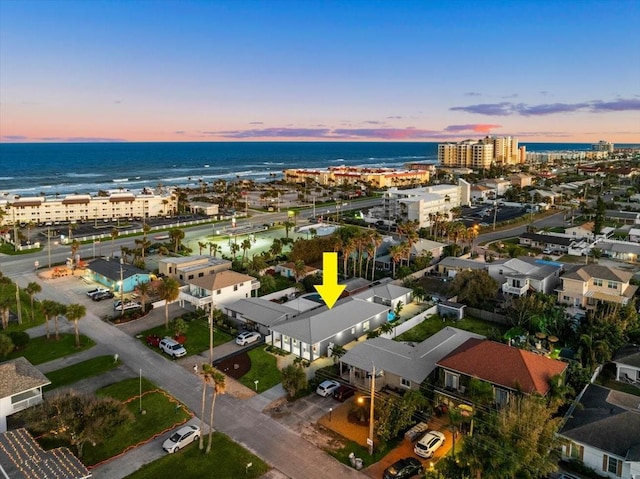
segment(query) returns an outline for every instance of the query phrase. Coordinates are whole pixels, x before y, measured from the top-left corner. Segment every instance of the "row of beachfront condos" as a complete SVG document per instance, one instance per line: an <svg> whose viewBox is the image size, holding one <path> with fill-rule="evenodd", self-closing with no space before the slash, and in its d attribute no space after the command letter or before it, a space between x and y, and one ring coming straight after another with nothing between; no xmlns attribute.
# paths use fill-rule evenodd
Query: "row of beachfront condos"
<svg viewBox="0 0 640 479"><path fill-rule="evenodd" d="M177 211L177 197L169 193L157 194L151 193L137 194L130 192L118 192L104 196L78 195L68 195L63 198L31 197L16 197L12 199L7 198L0 200L0 209L4 212L0 218L0 225L29 224L39 225L81 221L87 221L110 220L120 218L150 218L171 215Z"/></svg>

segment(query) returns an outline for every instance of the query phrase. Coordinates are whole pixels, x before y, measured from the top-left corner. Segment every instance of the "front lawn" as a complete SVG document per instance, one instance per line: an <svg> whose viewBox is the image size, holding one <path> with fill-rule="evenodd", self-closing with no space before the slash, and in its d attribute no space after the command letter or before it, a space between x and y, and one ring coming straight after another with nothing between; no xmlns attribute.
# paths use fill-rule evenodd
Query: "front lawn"
<svg viewBox="0 0 640 479"><path fill-rule="evenodd" d="M199 354L209 349L209 327L207 322L203 320L194 320L187 323L188 329L185 334L186 338L184 345L188 356ZM154 334L162 338L166 336L173 337L173 330L168 330L162 325L142 332L140 338L146 345L146 337ZM218 346L232 340L232 336L218 328L214 328L214 347ZM152 349L157 350L157 348Z"/></svg>
<svg viewBox="0 0 640 479"><path fill-rule="evenodd" d="M271 354L265 351L265 347L261 346L248 351L251 362L251 367L250 371L239 379L242 384L255 391L256 387L254 381L258 379L257 392L260 393L280 383L282 379L277 364L276 358Z"/></svg>
<svg viewBox="0 0 640 479"><path fill-rule="evenodd" d="M140 382L139 377L104 387L95 393L99 396L109 396L124 402L133 415L134 419L116 430L102 443L94 447L89 444L85 444L83 462L89 465L93 465L119 454L131 446L146 442L157 435L167 433L192 417L191 412L175 399L146 379L142 377L142 398L139 394ZM140 406L145 413L140 414Z"/></svg>
<svg viewBox="0 0 640 479"><path fill-rule="evenodd" d="M94 346L95 342L84 335L80 335L80 348L76 348L75 343L75 334L60 334L57 341L52 333L50 339L47 340L45 336L42 336L31 339L25 348L17 351L13 351L6 359L14 359L18 357L23 356L34 365L37 365L86 350Z"/></svg>
<svg viewBox="0 0 640 479"><path fill-rule="evenodd" d="M121 363L119 360L115 361L112 355L96 357L58 370L50 372L46 374L47 378L51 381L50 385L45 387L45 391L53 389L79 381L87 378L94 377L118 367Z"/></svg>
<svg viewBox="0 0 640 479"><path fill-rule="evenodd" d="M408 331L394 338L397 341L403 341L420 342L430 337L445 327L449 326L479 334L484 336L488 336L492 329L497 329L501 335L505 333L508 328L504 325L469 317L466 317L459 321L444 320L438 315L433 315Z"/></svg>
<svg viewBox="0 0 640 479"><path fill-rule="evenodd" d="M327 452L342 463L350 466L349 454L354 453L356 458L362 458L365 468L381 460L401 443L403 438L395 438L386 443L382 443L376 442L375 445L373 456L369 455L368 447L365 447L353 441L348 441L343 448L336 450L328 450Z"/></svg>
<svg viewBox="0 0 640 479"><path fill-rule="evenodd" d="M167 455L143 467L126 479L154 479L171 475L167 471L179 471L179 477L186 479L197 479L211 477L218 479L234 479L239 478L254 479L260 477L270 470L269 466L256 456L234 442L224 434L215 431L213 438L213 444L209 454L199 450L197 442L176 453ZM205 449L209 437L204 437Z"/></svg>

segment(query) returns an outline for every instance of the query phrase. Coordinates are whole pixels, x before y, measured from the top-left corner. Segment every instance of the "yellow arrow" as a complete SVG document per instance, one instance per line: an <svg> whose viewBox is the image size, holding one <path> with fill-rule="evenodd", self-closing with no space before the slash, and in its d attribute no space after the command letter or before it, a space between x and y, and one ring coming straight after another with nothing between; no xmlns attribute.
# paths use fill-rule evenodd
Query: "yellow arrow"
<svg viewBox="0 0 640 479"><path fill-rule="evenodd" d="M337 258L338 256L336 252L323 252L323 284L314 286L329 309L331 309L347 285L341 285L337 283Z"/></svg>

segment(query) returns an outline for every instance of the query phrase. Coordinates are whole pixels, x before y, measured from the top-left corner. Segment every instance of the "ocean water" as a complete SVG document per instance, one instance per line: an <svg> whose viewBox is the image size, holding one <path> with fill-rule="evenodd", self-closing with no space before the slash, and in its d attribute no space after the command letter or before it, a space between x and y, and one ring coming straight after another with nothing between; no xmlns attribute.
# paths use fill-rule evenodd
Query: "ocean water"
<svg viewBox="0 0 640 479"><path fill-rule="evenodd" d="M252 142L192 143L182 142L168 143L149 143L0 143L0 193L16 193L25 196L45 194L95 193L99 190L124 188L134 190L144 187L154 187L161 183L166 186L199 186L199 179L209 183L218 179L230 180L240 178L264 181L281 178L283 168L327 167L333 165L399 167L408 162L437 162L437 143L415 142ZM526 145L528 151L588 150L591 144L521 143Z"/></svg>

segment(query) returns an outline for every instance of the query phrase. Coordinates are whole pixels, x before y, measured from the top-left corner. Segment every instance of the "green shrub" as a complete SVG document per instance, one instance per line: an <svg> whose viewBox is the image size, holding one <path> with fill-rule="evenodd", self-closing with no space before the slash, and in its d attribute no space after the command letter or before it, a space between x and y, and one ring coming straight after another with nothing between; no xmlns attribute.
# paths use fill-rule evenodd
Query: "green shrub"
<svg viewBox="0 0 640 479"><path fill-rule="evenodd" d="M30 339L29 334L23 331L16 331L8 333L11 339L16 350L17 349L21 349L25 347L29 343Z"/></svg>

